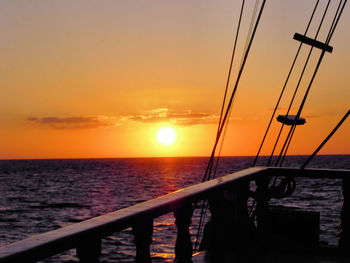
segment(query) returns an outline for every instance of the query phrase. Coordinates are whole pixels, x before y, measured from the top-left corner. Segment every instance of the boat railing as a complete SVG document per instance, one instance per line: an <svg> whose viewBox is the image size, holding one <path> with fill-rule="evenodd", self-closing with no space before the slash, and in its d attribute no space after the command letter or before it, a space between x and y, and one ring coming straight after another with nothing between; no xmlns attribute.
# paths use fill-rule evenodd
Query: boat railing
<svg viewBox="0 0 350 263"><path fill-rule="evenodd" d="M189 230L193 211L192 206L196 201L209 199L214 195L222 191L265 176L282 176L326 178L343 178L350 177L350 170L305 169L289 168L253 167L182 189L166 195L144 202L96 217L55 230L33 236L23 240L4 246L0 248L0 262L35 262L71 249L76 249L80 262L97 262L101 252L101 239L130 227L135 237L134 241L136 246L136 262L151 262L150 249L153 230L153 219L173 211L178 232L175 247L176 262L188 262L192 256L192 245Z"/></svg>

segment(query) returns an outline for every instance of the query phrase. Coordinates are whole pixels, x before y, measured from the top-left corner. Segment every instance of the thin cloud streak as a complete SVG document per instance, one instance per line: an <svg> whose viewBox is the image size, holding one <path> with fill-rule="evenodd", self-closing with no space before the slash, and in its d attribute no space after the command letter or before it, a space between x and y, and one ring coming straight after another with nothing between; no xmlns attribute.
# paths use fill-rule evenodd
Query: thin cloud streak
<svg viewBox="0 0 350 263"><path fill-rule="evenodd" d="M28 117L27 120L29 123L45 127L56 129L87 129L118 125L118 123L114 117L102 116L88 116L86 117L69 117L65 118L55 117L44 117L40 118L36 117Z"/></svg>
<svg viewBox="0 0 350 263"><path fill-rule="evenodd" d="M216 115L207 113L193 112L191 110L183 111L176 111L165 108L159 108L143 112L142 114L119 116L106 116L102 115L96 116L88 116L66 117L65 118L59 117L33 117L31 116L27 118L27 122L33 125L54 129L89 129L112 126L119 126L124 124L129 121L144 123L158 123L165 122L181 126L208 125L215 124L216 126L220 118ZM230 121L239 121L242 119L235 117L231 117Z"/></svg>
<svg viewBox="0 0 350 263"><path fill-rule="evenodd" d="M168 122L173 124L185 126L209 124L216 124L218 121L218 116L212 114L204 113L195 113L190 110L184 111L176 111L170 110L166 108L161 108L157 109L151 110L138 115L128 116L128 119L131 120L145 123Z"/></svg>

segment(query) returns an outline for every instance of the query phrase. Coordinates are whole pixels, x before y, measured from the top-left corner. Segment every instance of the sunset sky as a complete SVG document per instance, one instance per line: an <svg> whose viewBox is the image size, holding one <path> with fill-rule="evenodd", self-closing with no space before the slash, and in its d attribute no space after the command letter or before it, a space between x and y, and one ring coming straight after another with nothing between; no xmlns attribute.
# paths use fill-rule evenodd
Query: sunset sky
<svg viewBox="0 0 350 263"><path fill-rule="evenodd" d="M214 141L241 2L237 0L73 0L0 0L0 159L37 158L90 158L123 157L180 156L206 156L210 154ZM295 32L303 34L316 1L268 0L235 99L222 155L255 155L299 44L293 37ZM310 93L302 115L308 123L297 129L289 154L311 154L337 123L350 107L350 7L346 6L330 45L334 48L333 52L326 54ZM320 154L350 154L350 120L349 118L324 148ZM234 68L233 81L237 74L255 1L247 0ZM281 104L279 114L284 114L310 47L304 45L286 95ZM295 114L320 53L316 49L301 85L293 112ZM159 130L165 127L174 129L176 136L173 143L161 143L157 137ZM327 19L318 39L323 42L339 1L332 1ZM319 9L308 36L313 38L327 1L321 0ZM269 154L278 126L275 121L262 154Z"/></svg>

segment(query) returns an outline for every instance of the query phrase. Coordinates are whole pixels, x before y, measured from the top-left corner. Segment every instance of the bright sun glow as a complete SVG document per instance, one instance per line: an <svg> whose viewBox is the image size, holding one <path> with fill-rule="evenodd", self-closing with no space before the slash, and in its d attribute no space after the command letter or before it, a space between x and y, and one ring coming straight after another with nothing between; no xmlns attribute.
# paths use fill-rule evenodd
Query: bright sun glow
<svg viewBox="0 0 350 263"><path fill-rule="evenodd" d="M176 138L176 133L174 129L173 128L166 127L159 129L159 130L157 134L157 139L160 144L165 145L171 145L175 142Z"/></svg>

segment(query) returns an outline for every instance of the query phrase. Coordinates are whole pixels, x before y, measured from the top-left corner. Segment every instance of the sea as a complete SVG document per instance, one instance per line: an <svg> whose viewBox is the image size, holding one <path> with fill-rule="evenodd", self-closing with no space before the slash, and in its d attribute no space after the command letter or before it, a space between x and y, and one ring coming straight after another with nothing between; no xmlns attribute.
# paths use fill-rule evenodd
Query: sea
<svg viewBox="0 0 350 263"><path fill-rule="evenodd" d="M175 158L130 158L108 159L56 159L34 160L0 160L0 247L39 233L43 233L113 211L181 189L201 182L208 163L209 157L177 157ZM320 212L320 241L329 245L337 245L337 235L339 231L340 214L342 203L341 179L317 179L297 178L297 186L293 196L274 202L278 205L297 207L304 210ZM173 262L176 233L173 214L169 213L154 220L153 242L151 247L153 262ZM130 228L107 237L102 240L102 254L99 262L134 262L135 248ZM253 162L253 157L220 157L216 176L222 176L251 166ZM323 155L315 157L308 167L350 169L350 155ZM78 262L75 250L70 250L40 262ZM298 167L306 160L308 156L287 156L283 166ZM199 213L193 216L191 234L195 236ZM266 157L262 157L259 164L263 165L266 161Z"/></svg>

